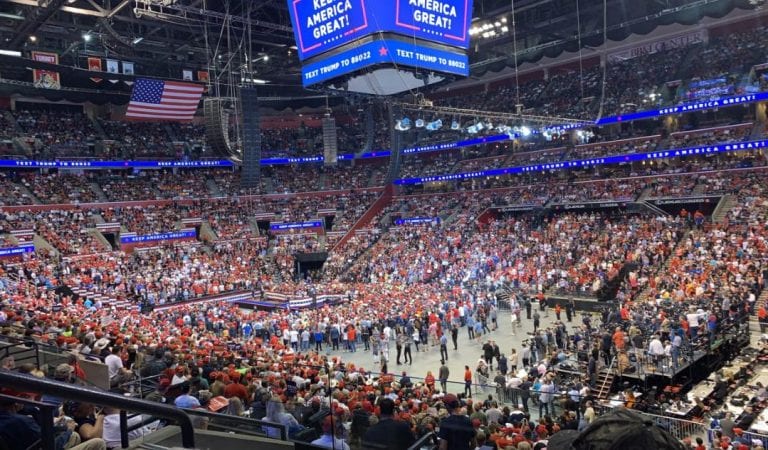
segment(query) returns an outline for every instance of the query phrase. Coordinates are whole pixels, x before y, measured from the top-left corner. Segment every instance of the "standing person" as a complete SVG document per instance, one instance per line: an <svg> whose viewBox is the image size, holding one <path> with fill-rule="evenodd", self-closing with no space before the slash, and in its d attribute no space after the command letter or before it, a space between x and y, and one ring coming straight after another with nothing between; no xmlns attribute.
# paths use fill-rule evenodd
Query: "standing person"
<svg viewBox="0 0 768 450"><path fill-rule="evenodd" d="M516 335L515 331L516 323L518 319L516 312L513 310L510 315L511 327L511 333L514 337Z"/></svg>
<svg viewBox="0 0 768 450"><path fill-rule="evenodd" d="M449 377L450 372L448 367L445 362L446 361L441 361L441 366L438 372L438 376L441 387L442 393L447 393L447 381Z"/></svg>
<svg viewBox="0 0 768 450"><path fill-rule="evenodd" d="M440 337L440 348L441 360L443 360L447 361L448 359L448 353L447 346L448 340L447 335L443 333Z"/></svg>
<svg viewBox="0 0 768 450"><path fill-rule="evenodd" d="M449 394L443 398L443 402L450 415L441 420L439 426L439 450L471 450L475 448L475 439L476 433L468 416L460 414L460 404L458 399L455 395Z"/></svg>
<svg viewBox="0 0 768 450"><path fill-rule="evenodd" d="M522 347L522 354L521 356L522 360L523 368L527 368L530 367L531 359L531 351L528 345L524 343ZM510 356L510 367L515 367L512 362L513 355L517 355L514 349L512 349L512 353Z"/></svg>
<svg viewBox="0 0 768 450"><path fill-rule="evenodd" d="M404 362L409 364L411 366L413 361L411 347L412 339L406 334L404 342Z"/></svg>
<svg viewBox="0 0 768 450"><path fill-rule="evenodd" d="M550 411L550 405L554 399L554 384L550 381L546 381L541 384L540 389L539 400L539 417L543 417L543 410L546 411L547 416L555 411Z"/></svg>
<svg viewBox="0 0 768 450"><path fill-rule="evenodd" d="M394 420L395 405L393 400L385 397L381 399L378 405L380 409L380 414L379 421L368 429L362 438L363 448L372 448L390 450L397 450L410 448L415 443L415 437L410 427L407 422L400 420Z"/></svg>
<svg viewBox="0 0 768 450"><path fill-rule="evenodd" d="M464 389L464 393L467 398L471 398L472 378L472 371L471 371L469 366L465 365L464 379L465 385Z"/></svg>
<svg viewBox="0 0 768 450"><path fill-rule="evenodd" d="M515 373L517 372L518 364L518 354L516 350L517 349L512 348L511 351L509 358L507 358L507 364L510 372ZM526 361L524 361L524 366L527 366Z"/></svg>
<svg viewBox="0 0 768 450"><path fill-rule="evenodd" d="M491 340L487 340L487 342L482 346L483 354L483 358L492 371L493 369L493 362L494 352L492 342Z"/></svg>
<svg viewBox="0 0 768 450"><path fill-rule="evenodd" d="M506 376L507 372L509 371L508 360L506 356L502 353L499 358L498 363L498 369L502 374Z"/></svg>
<svg viewBox="0 0 768 450"><path fill-rule="evenodd" d="M572 322L573 315L575 311L575 302L573 298L569 298L566 304L565 309L567 322Z"/></svg>
<svg viewBox="0 0 768 450"><path fill-rule="evenodd" d="M324 339L324 335L322 330L318 327L314 334L315 346L315 351L318 352L322 352L323 350L322 344Z"/></svg>
<svg viewBox="0 0 768 450"><path fill-rule="evenodd" d="M405 335L400 329L397 329L396 334L397 332L396 343L396 363L397 365L401 365L401 357L403 346Z"/></svg>
<svg viewBox="0 0 768 450"><path fill-rule="evenodd" d="M532 307L532 304L529 298L526 297L524 301L525 301L525 306L527 319L530 320L531 320Z"/></svg>
<svg viewBox="0 0 768 450"><path fill-rule="evenodd" d="M527 376L523 378L521 383L519 387L520 400L524 410L527 414L529 412L528 401L530 398L530 391L532 384L529 378Z"/></svg>
<svg viewBox="0 0 768 450"><path fill-rule="evenodd" d="M458 330L458 325L454 323L451 329L451 336L455 352L457 350Z"/></svg>
<svg viewBox="0 0 768 450"><path fill-rule="evenodd" d="M332 325L330 332L330 336L332 344L332 350L339 350L340 331L338 327L335 325L333 327Z"/></svg>
<svg viewBox="0 0 768 450"><path fill-rule="evenodd" d="M540 326L540 315L538 311L534 311L533 316L533 329L534 333L538 331L538 329Z"/></svg>
<svg viewBox="0 0 768 450"><path fill-rule="evenodd" d="M350 352L355 353L356 349L357 331L354 325L350 324L347 331L348 344L349 346Z"/></svg>
<svg viewBox="0 0 768 450"><path fill-rule="evenodd" d="M559 321L561 320L561 316L562 308L559 302L555 306L555 308L556 320Z"/></svg>
<svg viewBox="0 0 768 450"><path fill-rule="evenodd" d="M370 349L370 337L371 335L370 326L364 321L361 332L361 338L363 342L364 346L364 351L369 351Z"/></svg>

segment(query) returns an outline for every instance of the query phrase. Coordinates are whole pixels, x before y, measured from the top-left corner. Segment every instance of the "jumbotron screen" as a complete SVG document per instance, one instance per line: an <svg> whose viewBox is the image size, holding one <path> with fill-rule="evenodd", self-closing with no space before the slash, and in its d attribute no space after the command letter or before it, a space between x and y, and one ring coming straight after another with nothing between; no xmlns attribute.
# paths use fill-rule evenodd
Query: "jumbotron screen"
<svg viewBox="0 0 768 450"><path fill-rule="evenodd" d="M459 48L466 50L469 44L469 28L471 20L472 0L287 0L300 60L304 60L324 53L334 48L347 44L367 35L380 32L393 33L421 40Z"/></svg>

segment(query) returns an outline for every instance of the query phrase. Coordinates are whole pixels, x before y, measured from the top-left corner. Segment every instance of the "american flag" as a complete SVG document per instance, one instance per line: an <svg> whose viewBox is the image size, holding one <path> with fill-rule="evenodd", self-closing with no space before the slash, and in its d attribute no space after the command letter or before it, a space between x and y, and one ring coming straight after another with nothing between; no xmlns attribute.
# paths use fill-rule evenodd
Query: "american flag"
<svg viewBox="0 0 768 450"><path fill-rule="evenodd" d="M133 120L155 120L188 121L192 120L205 86L196 84L139 78L135 82L125 118Z"/></svg>

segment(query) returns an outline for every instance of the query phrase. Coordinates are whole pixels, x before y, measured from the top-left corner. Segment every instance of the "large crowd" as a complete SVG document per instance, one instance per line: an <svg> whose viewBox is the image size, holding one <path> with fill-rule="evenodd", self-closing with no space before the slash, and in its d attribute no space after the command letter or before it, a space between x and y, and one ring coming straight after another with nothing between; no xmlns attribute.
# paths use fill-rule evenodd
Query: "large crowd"
<svg viewBox="0 0 768 450"><path fill-rule="evenodd" d="M269 423L285 426L289 437L344 449L374 443L402 450L434 429L443 440L461 439L481 450L554 448L566 430L589 433L609 405L595 395L597 372L615 366L618 374L674 368L689 361L688 350L706 348L752 311L766 310L759 300L768 274L768 190L765 154L753 151L742 155L708 155L568 170L475 178L380 191L387 184L388 158L362 164L273 166L265 170L258 189L241 189L237 172L219 170L67 173L13 172L0 177L0 203L9 207L0 212L0 249L20 243L13 231L34 232L37 252L0 260L0 334L45 343L71 353L67 363L54 368L52 377L62 382L88 382L79 360L105 361L111 390L140 396L136 377L154 380L148 399L264 420L264 434L279 437ZM533 77L520 87L521 103L533 113L584 117L680 102L690 82L745 71L762 56L754 43L763 28L713 37L708 42L625 60L552 71L547 77ZM525 144L514 149L493 145L404 156L397 177L423 177L747 140L765 135L759 123L734 121L738 124L687 128L671 134L621 130L622 140L603 136L590 143ZM99 155L128 158L188 157L205 153L205 139L198 126L130 124L92 119L73 110L33 110L20 110L0 121L3 135L31 137L33 156L56 157ZM116 448L115 411L96 412L90 404L35 397L62 407L61 448ZM317 155L322 147L321 130L303 124L298 127L265 129L266 156ZM742 437L768 399L763 387L731 428L719 422L709 443L712 448L739 450L745 445L762 450L762 441ZM118 222L121 233L154 234L195 227L199 238L120 252L97 225ZM727 194L723 220L713 220L709 206L627 212L619 205L627 202ZM336 303L248 310L208 297L241 292L260 302L278 294L294 300L333 294ZM371 134L342 130L339 142L355 151L387 145L380 111L348 123L350 129L371 128ZM480 95L444 98L445 105L505 109L516 88L502 82ZM598 324L587 318L574 328L574 298L594 298L614 284L616 306L605 310ZM691 418L715 417L726 394L740 383L715 376L712 398L693 399ZM648 391L638 400L631 388L620 395L623 408L658 413L683 400ZM461 332L477 343L483 356L451 376L445 363ZM491 341L504 309L514 328L526 319L534 330L518 349ZM409 364L418 352L440 352L442 364L422 379L395 373L394 365ZM321 270L297 272L296 253L330 252ZM320 220L322 226L296 232L272 233L268 223ZM369 352L372 358L366 368L325 352ZM572 357L581 365L578 377L564 380L554 370ZM6 358L1 369L46 376L36 368ZM617 203L598 210L574 212L567 207L581 202ZM15 443L34 433L11 435L0 421L0 435ZM664 82L682 79L678 93L662 93ZM705 448L702 442L672 442L666 448ZM17 417L12 404L0 401L0 417ZM491 388L489 399L478 397L474 384ZM604 75L610 99L599 99ZM119 204L131 200L148 200L142 206ZM557 318L544 324L541 314ZM555 305L551 297L568 299Z"/></svg>

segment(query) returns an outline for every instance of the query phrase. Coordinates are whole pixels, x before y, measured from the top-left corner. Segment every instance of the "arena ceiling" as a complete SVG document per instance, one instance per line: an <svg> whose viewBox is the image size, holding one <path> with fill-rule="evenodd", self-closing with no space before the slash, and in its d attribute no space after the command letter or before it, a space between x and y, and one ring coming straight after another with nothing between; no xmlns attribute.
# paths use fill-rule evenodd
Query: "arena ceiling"
<svg viewBox="0 0 768 450"><path fill-rule="evenodd" d="M242 75L243 55L250 54L252 68L248 76L268 81L262 91L275 95L308 95L300 86L300 66L296 53L285 0L3 0L0 4L0 49L27 53L34 50L53 51L60 55L60 64L72 68L84 68L88 57L110 58L134 62L136 74L179 79L183 69L198 70L213 66L225 82L230 75L236 78ZM554 57L565 51L576 51L579 45L590 47L599 46L605 34L612 41L622 40L632 33L647 34L659 25L674 23L694 24L704 16L721 17L736 8L760 8L764 0L475 0L473 16L474 31L470 53L473 77L525 62L533 62L545 56ZM31 78L29 68L12 59L0 57L1 78L23 81ZM93 88L88 74L73 70L70 74L64 73L65 85L80 88Z"/></svg>

